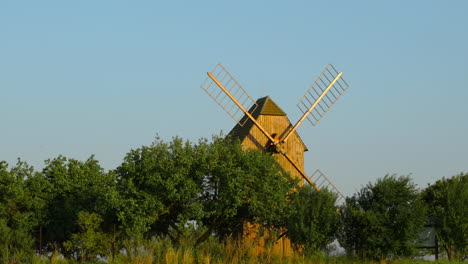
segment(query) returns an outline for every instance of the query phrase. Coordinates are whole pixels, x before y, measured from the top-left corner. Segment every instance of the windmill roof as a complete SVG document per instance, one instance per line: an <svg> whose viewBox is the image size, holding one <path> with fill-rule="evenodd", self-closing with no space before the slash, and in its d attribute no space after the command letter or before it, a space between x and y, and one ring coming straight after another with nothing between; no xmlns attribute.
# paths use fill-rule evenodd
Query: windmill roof
<svg viewBox="0 0 468 264"><path fill-rule="evenodd" d="M259 98L256 103L258 106L258 115L269 115L286 116L286 113L268 96L260 98ZM252 107L251 110L253 110Z"/></svg>
<svg viewBox="0 0 468 264"><path fill-rule="evenodd" d="M256 119L261 115L269 115L282 116L286 116L286 113L268 96L258 99L254 105L249 109L249 113ZM230 131L228 135L235 139L243 140L249 133L249 132L255 124L254 124L245 114L237 125ZM298 132L293 132L297 135L304 146L304 149L307 150L307 148L297 133ZM239 124L245 124L242 126Z"/></svg>

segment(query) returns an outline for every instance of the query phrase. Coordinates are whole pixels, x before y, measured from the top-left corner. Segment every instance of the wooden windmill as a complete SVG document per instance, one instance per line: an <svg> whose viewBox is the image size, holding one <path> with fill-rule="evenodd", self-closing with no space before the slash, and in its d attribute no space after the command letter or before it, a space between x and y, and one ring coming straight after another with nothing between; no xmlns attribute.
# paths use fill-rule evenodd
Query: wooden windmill
<svg viewBox="0 0 468 264"><path fill-rule="evenodd" d="M345 198L330 180L318 170L310 177L304 172L304 152L308 150L296 130L307 118L314 127L349 87L342 77L342 73L337 71L330 63L325 69L302 98L297 105L304 115L293 126L285 112L269 97L264 97L254 101L242 87L222 65L218 64L212 72L207 72L208 76L201 86L238 124L229 132L232 137L240 139L245 148L256 148L273 153L282 167L294 177L302 178L307 183L311 185L318 191L324 187L338 194L337 203Z"/></svg>

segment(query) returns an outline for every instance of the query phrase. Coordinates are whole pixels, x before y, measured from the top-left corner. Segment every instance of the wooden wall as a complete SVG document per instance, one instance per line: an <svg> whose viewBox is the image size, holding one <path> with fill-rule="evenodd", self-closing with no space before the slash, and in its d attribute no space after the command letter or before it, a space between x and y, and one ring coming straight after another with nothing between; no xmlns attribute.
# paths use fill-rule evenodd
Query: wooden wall
<svg viewBox="0 0 468 264"><path fill-rule="evenodd" d="M280 137L284 135L292 126L287 116L261 115L257 118L257 122L271 135L275 133ZM295 131L289 138L283 148L283 151L287 152L296 165L304 171L304 153L307 149ZM269 143L269 139L254 125L250 131L248 136L243 139L242 143L245 148L254 148L264 150ZM300 184L302 184L302 176L282 154L275 154L278 161L284 169L290 173L292 177L301 178ZM282 252L283 255L287 256L292 254L292 248L289 238L283 237L275 244L274 251ZM254 228L252 229L251 225L247 225L248 232L247 239L256 239L256 232ZM265 250L262 246L262 239L260 239L260 244L254 249L258 254Z"/></svg>
<svg viewBox="0 0 468 264"><path fill-rule="evenodd" d="M256 121L271 135L275 133L280 136L284 135L292 126L290 120L285 116L260 115ZM283 147L283 149L295 163L298 167L304 170L304 152L306 148L296 132L294 132ZM241 143L247 148L255 148L264 150L270 140L254 125L250 131L248 136ZM301 175L282 154L276 154L277 159L284 169L290 173L294 177L302 179Z"/></svg>

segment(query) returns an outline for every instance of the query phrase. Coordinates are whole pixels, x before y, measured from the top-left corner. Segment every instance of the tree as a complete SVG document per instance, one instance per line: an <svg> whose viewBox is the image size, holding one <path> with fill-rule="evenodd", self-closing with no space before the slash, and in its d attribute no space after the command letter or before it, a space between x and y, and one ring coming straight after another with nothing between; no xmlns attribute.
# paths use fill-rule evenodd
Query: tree
<svg viewBox="0 0 468 264"><path fill-rule="evenodd" d="M285 218L289 212L288 200L293 188L297 186L297 180L293 180L289 174L279 165L273 155L256 150L244 150L239 141L234 141L229 138L215 138L212 143L200 142L198 147L201 159L200 167L203 174L203 191L200 198L203 204L203 214L202 223L209 228L206 234L210 234L213 232L222 238L231 235L241 235L247 222L254 224L261 229L266 228L283 227Z"/></svg>
<svg viewBox="0 0 468 264"><path fill-rule="evenodd" d="M18 160L17 164L9 170L6 162L0 160L0 258L4 263L15 262L28 262L32 256L34 240L32 235L32 231L38 224L34 212L34 202L31 194L25 186L25 181L35 174L33 168L23 161Z"/></svg>
<svg viewBox="0 0 468 264"><path fill-rule="evenodd" d="M39 250L39 254L41 255L45 245L43 242L43 228L47 225L48 221L47 214L47 208L48 204L52 197L50 191L51 185L44 175L41 173L36 172L25 179L25 187L28 193L31 203L30 209L34 216L36 222L34 225L33 234L36 239L36 246Z"/></svg>
<svg viewBox="0 0 468 264"><path fill-rule="evenodd" d="M436 235L440 246L444 248L450 261L453 258L462 260L468 258L468 174L461 173L448 179L442 179L429 186L424 190L423 197L429 208L429 215L435 219Z"/></svg>
<svg viewBox="0 0 468 264"><path fill-rule="evenodd" d="M324 189L317 191L309 185L304 185L297 190L293 195L291 200L292 212L286 219L287 236L289 237L292 243L304 248L306 253L314 253L318 251L326 249L327 245L331 243L336 237L339 224L339 214L337 214L338 207L335 204L337 198L336 194Z"/></svg>
<svg viewBox="0 0 468 264"><path fill-rule="evenodd" d="M117 208L118 219L127 236L142 235L153 229L153 234L161 234L170 235L169 229L179 230L189 220L196 220L200 217L201 205L198 198L201 191L201 179L196 170L196 163L197 157L193 144L176 137L171 142L167 143L158 138L151 146L144 146L138 149L130 151L126 156L123 163L116 169L117 181L119 196ZM178 239L173 236L174 242Z"/></svg>
<svg viewBox="0 0 468 264"><path fill-rule="evenodd" d="M103 217L107 215L110 208L107 197L113 188L115 188L115 179L113 173L105 173L103 169L93 155L84 162L60 156L54 159L46 161L46 165L41 173L49 183L48 194L50 200L47 205L46 211L48 220L45 227L45 241L60 246L63 242L71 239L72 233L76 233L78 228L77 221L79 212L84 211L92 213L96 213Z"/></svg>
<svg viewBox="0 0 468 264"><path fill-rule="evenodd" d="M109 241L113 257L122 247L124 240L131 241L134 237L161 235L168 236L175 242L190 239L200 242L213 234L221 238L231 235L240 235L244 233L245 223L255 224L259 229L266 228L284 227L285 219L290 209L288 201L297 183L284 171L271 154L250 150L244 151L239 141L216 137L210 142L202 138L197 144L175 138L168 143L158 139L150 146L145 146L129 152L120 166L114 171L105 172L93 155L84 162L62 156L47 160L43 171L37 172L21 160L10 170L5 162L0 162L0 238L0 258L17 260L22 259L20 251L10 254L13 248L29 252L31 257L35 236L41 251L46 244L50 250L61 250L61 254L81 254L83 259L95 255L96 238L104 233ZM197 230L188 236L189 224ZM138 247L126 247L128 255ZM99 223L91 227L86 223Z"/></svg>
<svg viewBox="0 0 468 264"><path fill-rule="evenodd" d="M106 251L106 237L103 233L99 231L101 222L103 221L99 215L95 213L91 213L80 211L78 214L78 218L77 223L79 227L79 232L71 235L71 240L64 242L64 245L67 249L77 253L81 262L84 263L88 260L95 260L98 254L103 255Z"/></svg>
<svg viewBox="0 0 468 264"><path fill-rule="evenodd" d="M158 139L150 146L146 146L130 151L116 171L119 196L118 203L118 220L128 236L136 234L155 234L171 236L174 242L179 241L188 221L195 221L198 227L204 227L207 231L198 239L199 243L214 233L221 237L233 234L242 234L246 222L257 224L263 227L282 226L288 209L287 198L296 183L281 167L271 155L252 150L244 151L240 143L229 139L214 137L212 142L202 139L196 144L176 138L167 143Z"/></svg>
<svg viewBox="0 0 468 264"><path fill-rule="evenodd" d="M385 177L378 179L375 184L368 184L352 197L347 198L345 206L341 209L342 223L342 227L339 240L342 246L346 249L348 253L354 253L363 258L379 259L382 260L389 257L396 258L402 256L412 256L415 252L415 242L418 238L424 226L426 219L425 207L423 202L416 187L408 176L401 176L399 177L386 175Z"/></svg>

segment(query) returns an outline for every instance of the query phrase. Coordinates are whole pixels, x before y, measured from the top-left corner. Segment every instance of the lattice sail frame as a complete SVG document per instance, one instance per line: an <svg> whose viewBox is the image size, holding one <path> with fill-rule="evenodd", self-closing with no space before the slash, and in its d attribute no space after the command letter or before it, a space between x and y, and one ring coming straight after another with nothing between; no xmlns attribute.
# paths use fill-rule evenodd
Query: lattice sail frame
<svg viewBox="0 0 468 264"><path fill-rule="evenodd" d="M349 87L346 81L342 77L340 73L330 64L329 64L301 99L297 105L303 114L309 111L310 107L320 100L307 117L307 119L314 127L330 109ZM333 85L329 90L325 92L325 95L320 98L329 85ZM333 81L337 78L337 81Z"/></svg>
<svg viewBox="0 0 468 264"><path fill-rule="evenodd" d="M250 109L252 114L258 106L255 101L234 78L221 64L218 64L211 73L231 94L245 109ZM243 121L242 119L244 113L214 81L209 77L207 77L200 87L226 112L242 127L248 120L246 117Z"/></svg>
<svg viewBox="0 0 468 264"><path fill-rule="evenodd" d="M340 203L345 201L345 197L331 181L318 169L309 177L311 180L315 185L317 187L320 189L325 189L325 188L337 194L338 196L336 201L335 204L339 205ZM306 182L307 181L303 182L306 183Z"/></svg>
<svg viewBox="0 0 468 264"><path fill-rule="evenodd" d="M302 98L297 105L304 115L303 118L307 119L315 126L343 94L350 87L342 77L342 73L337 71L331 64L329 64ZM256 103L226 69L219 63L211 73L228 92L223 91L213 79L208 76L200 87L233 118L242 127L249 118L242 119L246 113L232 100L237 100L245 110L250 109L250 113L254 112L258 106ZM337 206L341 202L345 200L345 197L331 181L318 169L309 178L305 173L298 169L303 175L305 182L310 183L313 187L319 191L323 188L326 188L338 195L336 202ZM299 126L303 119L298 122L285 138L283 143L292 132ZM231 93L232 99L231 99L227 93ZM285 153L284 154L289 160L289 156ZM265 134L261 127L259 127Z"/></svg>

